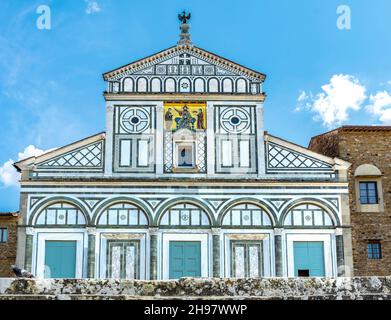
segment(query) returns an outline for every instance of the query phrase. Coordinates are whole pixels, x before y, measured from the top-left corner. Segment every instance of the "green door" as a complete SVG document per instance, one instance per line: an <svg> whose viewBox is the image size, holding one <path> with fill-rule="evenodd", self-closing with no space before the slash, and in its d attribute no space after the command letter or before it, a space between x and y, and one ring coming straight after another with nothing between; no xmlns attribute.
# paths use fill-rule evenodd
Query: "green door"
<svg viewBox="0 0 391 320"><path fill-rule="evenodd" d="M189 241L180 242L182 241L170 241L169 246L169 279L178 279L182 277L201 277L201 243L198 241L191 242Z"/></svg>
<svg viewBox="0 0 391 320"><path fill-rule="evenodd" d="M45 241L45 278L75 278L76 262L76 241Z"/></svg>
<svg viewBox="0 0 391 320"><path fill-rule="evenodd" d="M323 242L294 242L294 260L295 276L325 277L324 258L324 249Z"/></svg>

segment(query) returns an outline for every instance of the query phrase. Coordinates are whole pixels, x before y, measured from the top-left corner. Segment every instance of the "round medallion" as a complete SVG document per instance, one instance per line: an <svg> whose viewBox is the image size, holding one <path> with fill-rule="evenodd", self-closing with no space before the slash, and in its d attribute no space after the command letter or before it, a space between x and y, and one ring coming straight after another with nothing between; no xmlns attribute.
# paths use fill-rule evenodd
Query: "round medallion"
<svg viewBox="0 0 391 320"><path fill-rule="evenodd" d="M126 219L126 215L121 215L120 217L120 221L121 219L122 221Z"/></svg>
<svg viewBox="0 0 391 320"><path fill-rule="evenodd" d="M222 127L226 132L233 133L241 133L247 130L250 126L250 117L249 113L245 109L237 107L227 107L222 113L220 119L220 123Z"/></svg>
<svg viewBox="0 0 391 320"><path fill-rule="evenodd" d="M187 215L182 215L181 218L184 222L185 221L189 220L189 216Z"/></svg>
<svg viewBox="0 0 391 320"><path fill-rule="evenodd" d="M58 216L59 220L64 220L65 216L62 214L61 214Z"/></svg>
<svg viewBox="0 0 391 320"><path fill-rule="evenodd" d="M129 133L140 133L144 131L149 127L150 123L150 119L149 115L145 109L138 107L133 107L127 109L122 113L120 123L122 129Z"/></svg>

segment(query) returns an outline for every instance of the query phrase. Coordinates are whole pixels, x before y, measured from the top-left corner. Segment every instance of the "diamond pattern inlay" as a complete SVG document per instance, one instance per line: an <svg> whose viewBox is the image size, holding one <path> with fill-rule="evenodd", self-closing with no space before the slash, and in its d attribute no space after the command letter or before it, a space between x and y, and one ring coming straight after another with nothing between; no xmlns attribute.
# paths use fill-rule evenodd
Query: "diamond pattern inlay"
<svg viewBox="0 0 391 320"><path fill-rule="evenodd" d="M102 154L103 144L101 141L96 143L92 144L81 149L76 150L65 155L63 155L40 164L41 167L89 167L87 168L96 167L102 167Z"/></svg>
<svg viewBox="0 0 391 320"><path fill-rule="evenodd" d="M308 157L303 154L290 150L285 149L282 147L272 143L268 143L268 168L289 168L312 169L329 169L333 166L318 160Z"/></svg>

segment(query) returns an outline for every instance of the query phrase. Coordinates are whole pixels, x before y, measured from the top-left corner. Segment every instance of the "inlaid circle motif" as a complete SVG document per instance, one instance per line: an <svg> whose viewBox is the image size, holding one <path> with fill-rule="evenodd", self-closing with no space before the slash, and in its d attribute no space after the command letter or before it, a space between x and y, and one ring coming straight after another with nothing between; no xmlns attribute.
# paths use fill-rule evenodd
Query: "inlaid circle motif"
<svg viewBox="0 0 391 320"><path fill-rule="evenodd" d="M148 113L143 109L138 107L133 107L135 108L130 108L125 111L121 116L120 124L123 130L124 130L129 133L139 133L144 131L149 128L150 122L150 118Z"/></svg>
<svg viewBox="0 0 391 320"><path fill-rule="evenodd" d="M247 130L250 126L250 117L249 113L245 110L240 108L234 107L229 107L221 113L220 123L224 130L230 133L241 133Z"/></svg>

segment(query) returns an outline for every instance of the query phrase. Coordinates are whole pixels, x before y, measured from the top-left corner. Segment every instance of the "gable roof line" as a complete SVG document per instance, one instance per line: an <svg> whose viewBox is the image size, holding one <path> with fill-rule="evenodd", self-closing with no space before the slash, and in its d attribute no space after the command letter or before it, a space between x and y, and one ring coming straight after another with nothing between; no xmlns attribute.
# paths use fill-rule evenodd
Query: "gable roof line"
<svg viewBox="0 0 391 320"><path fill-rule="evenodd" d="M330 164L333 165L337 165L348 168L348 167L352 164L348 162L339 158L332 158L319 153L315 152L295 143L286 140L269 134L269 133L265 132L265 135L266 141L277 142L275 143L281 142L287 145L291 146L292 149L298 152L301 152L311 157Z"/></svg>
<svg viewBox="0 0 391 320"><path fill-rule="evenodd" d="M100 132L100 133L81 139L61 147L45 153L39 156L34 157L36 156L30 157L16 162L12 165L20 172L24 167L32 164L36 164L43 161L47 160L53 157L59 156L64 153L71 151L97 141L105 139L105 132Z"/></svg>
<svg viewBox="0 0 391 320"><path fill-rule="evenodd" d="M256 78L264 82L266 75L250 68L246 67L231 60L222 57L206 50L195 46L185 45L176 45L163 50L125 65L107 72L103 74L103 79L107 80L111 77L115 76L134 68L142 66L144 64L153 62L160 58L164 57L177 51L184 50L193 51L196 53L206 57L208 59L215 60L218 62L223 64L224 66L240 72L250 77Z"/></svg>

